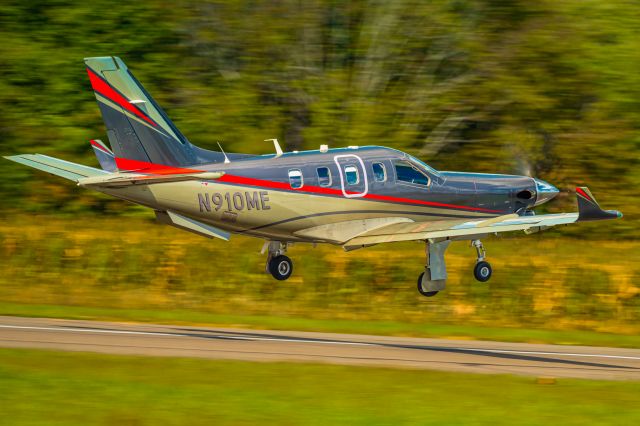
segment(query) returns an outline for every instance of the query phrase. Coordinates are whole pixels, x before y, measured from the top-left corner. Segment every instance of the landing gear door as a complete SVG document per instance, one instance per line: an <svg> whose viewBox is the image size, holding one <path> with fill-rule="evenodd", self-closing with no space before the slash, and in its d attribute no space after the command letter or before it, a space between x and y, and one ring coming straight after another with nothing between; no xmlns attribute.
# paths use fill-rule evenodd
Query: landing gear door
<svg viewBox="0 0 640 426"><path fill-rule="evenodd" d="M368 191L368 180L364 163L360 157L354 154L346 154L342 155L337 155L333 158L338 167L340 176L340 185L344 196L348 198L353 198L362 197L366 195Z"/></svg>

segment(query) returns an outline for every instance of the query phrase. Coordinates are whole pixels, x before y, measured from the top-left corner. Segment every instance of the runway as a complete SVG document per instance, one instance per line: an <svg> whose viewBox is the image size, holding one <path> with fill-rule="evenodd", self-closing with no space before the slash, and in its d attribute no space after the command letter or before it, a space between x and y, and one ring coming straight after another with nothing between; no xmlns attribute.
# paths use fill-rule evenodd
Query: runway
<svg viewBox="0 0 640 426"><path fill-rule="evenodd" d="M282 331L120 323L0 316L0 347L53 349L59 350L154 356L194 357L267 362L290 361L440 370L475 373L524 375L542 377L567 377L612 380L640 380L640 349L630 349L475 341Z"/></svg>

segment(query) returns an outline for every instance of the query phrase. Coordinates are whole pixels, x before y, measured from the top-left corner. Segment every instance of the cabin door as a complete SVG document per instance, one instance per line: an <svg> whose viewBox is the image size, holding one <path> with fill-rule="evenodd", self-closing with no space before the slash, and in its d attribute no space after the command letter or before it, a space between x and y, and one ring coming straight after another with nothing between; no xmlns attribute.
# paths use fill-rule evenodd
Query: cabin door
<svg viewBox="0 0 640 426"><path fill-rule="evenodd" d="M341 189L344 196L350 198L362 197L366 195L368 191L368 181L365 166L363 160L358 156L354 154L345 154L343 155L335 155L334 160L339 169Z"/></svg>

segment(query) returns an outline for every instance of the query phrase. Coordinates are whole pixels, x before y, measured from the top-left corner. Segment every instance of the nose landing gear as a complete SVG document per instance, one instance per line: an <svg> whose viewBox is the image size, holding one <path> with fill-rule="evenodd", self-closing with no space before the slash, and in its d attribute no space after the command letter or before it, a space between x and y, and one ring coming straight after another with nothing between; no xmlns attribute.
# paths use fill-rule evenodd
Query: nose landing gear
<svg viewBox="0 0 640 426"><path fill-rule="evenodd" d="M478 281L482 282L486 282L491 278L492 274L492 269L490 264L485 260L486 256L486 252L481 241L479 240L473 240L472 245L476 248L477 254L477 260L476 264L474 268L474 276Z"/></svg>

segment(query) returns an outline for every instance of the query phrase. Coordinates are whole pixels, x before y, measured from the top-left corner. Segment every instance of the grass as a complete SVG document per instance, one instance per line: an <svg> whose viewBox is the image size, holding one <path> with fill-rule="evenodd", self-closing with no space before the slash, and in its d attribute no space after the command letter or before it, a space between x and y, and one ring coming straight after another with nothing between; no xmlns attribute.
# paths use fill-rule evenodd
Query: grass
<svg viewBox="0 0 640 426"><path fill-rule="evenodd" d="M365 334L485 340L493 340L510 342L547 343L566 345L578 345L640 348L640 336L573 330L554 330L461 325L412 323L393 321L365 321L250 315L217 314L187 310L156 310L97 308L77 306L16 304L0 302L0 315L23 316L90 320L148 322L170 324L205 325L263 329L308 331Z"/></svg>
<svg viewBox="0 0 640 426"><path fill-rule="evenodd" d="M0 313L12 315L65 317L154 322L235 325L264 328L443 337L455 337L530 342L640 347L640 241L588 241L559 237L552 232L522 237L511 235L485 241L495 273L489 283L476 283L471 275L475 252L466 242L455 242L446 253L449 278L445 291L430 300L418 295L415 282L424 262L423 243L414 242L382 245L344 254L338 247L297 244L288 253L295 262L295 274L286 282L277 282L264 273L264 258L259 252L261 241L235 235L231 242L211 241L139 218L96 217L75 222L60 219L12 217L0 223Z"/></svg>
<svg viewBox="0 0 640 426"><path fill-rule="evenodd" d="M538 425L544 423L571 425L598 424L640 424L640 382L612 382L562 379L553 385L540 385L532 378L376 368L294 363L254 363L195 359L119 356L18 349L0 349L0 422L16 425L46 424L51 425L145 425L149 424L230 425L267 424L292 425L400 425L405 424Z"/></svg>

